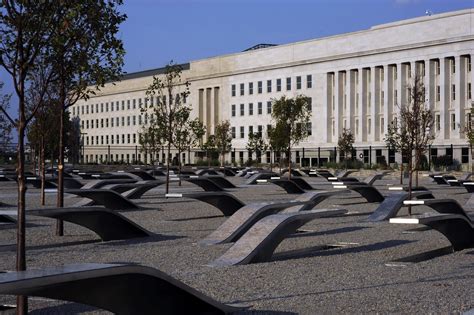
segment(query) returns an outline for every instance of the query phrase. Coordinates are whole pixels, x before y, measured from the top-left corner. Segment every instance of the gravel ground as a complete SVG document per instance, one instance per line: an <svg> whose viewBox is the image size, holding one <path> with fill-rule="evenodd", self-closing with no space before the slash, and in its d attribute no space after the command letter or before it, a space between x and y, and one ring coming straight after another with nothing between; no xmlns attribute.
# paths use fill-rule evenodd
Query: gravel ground
<svg viewBox="0 0 474 315"><path fill-rule="evenodd" d="M126 241L99 242L96 235L76 225L65 223L66 237L54 236L54 220L28 216L27 233L27 264L30 269L74 263L132 262L156 268L224 303L243 303L251 306L245 314L377 313L462 313L474 308L474 248L428 259L422 255L420 259L402 263L397 260L448 246L449 242L442 234L431 230L420 231L419 226L364 222L365 218L377 207L377 203L368 204L356 193L333 197L320 204L316 208L340 207L347 209L352 213L343 217L316 219L302 228L305 232L293 235L282 242L270 262L231 267L213 268L206 265L224 253L231 244L205 246L196 243L209 234L225 220L220 211L204 203L187 199L163 199L164 189L160 186L148 192L138 203L148 209L136 211L125 211L121 213L157 235L151 237ZM252 187L232 189L233 193L246 202L284 200L295 198L273 184L260 184ZM31 297L30 308L33 314L76 313L107 313L87 306ZM0 228L0 270L15 270L15 228L3 224ZM431 189L436 198L453 198L464 204L470 196L463 188L439 186L422 176L420 184ZM0 187L0 201L12 204L16 202L16 184L1 182ZM38 207L39 190L30 188L27 195L27 208ZM398 183L398 178L389 176L375 183L378 188L388 194L387 185ZM202 191L197 186L187 183L180 187L173 183L172 192L189 191ZM325 180L317 178L305 178L320 189L331 189ZM0 304L15 303L12 296L1 296ZM49 206L55 206L55 193L49 193L46 200ZM73 205L79 199L68 195L65 200L66 205ZM422 206L413 208L416 213L429 212L429 208ZM242 184L244 179L227 178L235 184ZM399 215L407 215L405 209Z"/></svg>

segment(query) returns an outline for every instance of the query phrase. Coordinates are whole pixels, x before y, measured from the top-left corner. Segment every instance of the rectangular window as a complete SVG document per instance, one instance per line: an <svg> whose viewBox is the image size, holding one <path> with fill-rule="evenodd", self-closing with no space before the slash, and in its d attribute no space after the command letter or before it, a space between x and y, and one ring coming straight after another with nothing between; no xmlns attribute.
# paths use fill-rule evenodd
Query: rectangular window
<svg viewBox="0 0 474 315"><path fill-rule="evenodd" d="M302 85L301 80L301 76L297 76L296 79L296 87L298 90L301 89Z"/></svg>
<svg viewBox="0 0 474 315"><path fill-rule="evenodd" d="M281 90L281 79L277 79L276 82L276 88L277 92L280 92Z"/></svg>
<svg viewBox="0 0 474 315"><path fill-rule="evenodd" d="M451 115L451 129L454 130L456 129L456 117L454 113L452 114Z"/></svg>
<svg viewBox="0 0 474 315"><path fill-rule="evenodd" d="M244 83L241 83L240 86L240 96L243 96L244 94Z"/></svg>
<svg viewBox="0 0 474 315"><path fill-rule="evenodd" d="M130 116L127 116L127 126L130 126Z"/></svg>
<svg viewBox="0 0 474 315"><path fill-rule="evenodd" d="M370 135L371 133L371 118L368 118L367 123L367 131L368 129L367 134Z"/></svg>
<svg viewBox="0 0 474 315"><path fill-rule="evenodd" d="M253 103L249 103L249 107L248 112L249 110L249 115L253 115Z"/></svg>
<svg viewBox="0 0 474 315"><path fill-rule="evenodd" d="M110 123L111 123L111 127L114 127L114 120L115 119L111 118Z"/></svg>
<svg viewBox="0 0 474 315"><path fill-rule="evenodd" d="M101 103L100 106L100 112L104 112L104 106L103 105L105 104Z"/></svg>
<svg viewBox="0 0 474 315"><path fill-rule="evenodd" d="M461 155L461 161L463 164L468 163L469 163L469 148L462 148Z"/></svg>
<svg viewBox="0 0 474 315"><path fill-rule="evenodd" d="M440 100L440 88L439 84L436 88L436 101L439 102Z"/></svg>
<svg viewBox="0 0 474 315"><path fill-rule="evenodd" d="M258 81L258 94L261 94L263 91L263 83L262 81Z"/></svg>
<svg viewBox="0 0 474 315"><path fill-rule="evenodd" d="M312 88L312 75L307 75L307 88Z"/></svg>
<svg viewBox="0 0 474 315"><path fill-rule="evenodd" d="M132 123L135 127L136 123L136 116L135 115L131 117L134 119L132 119Z"/></svg>
<svg viewBox="0 0 474 315"><path fill-rule="evenodd" d="M110 127L109 126L109 119L108 118L105 120L106 124L106 128Z"/></svg>
<svg viewBox="0 0 474 315"><path fill-rule="evenodd" d="M131 143L130 138L130 134L127 134L127 143L130 144Z"/></svg>
<svg viewBox="0 0 474 315"><path fill-rule="evenodd" d="M291 90L291 78L289 77L287 78L286 79L286 90L289 91Z"/></svg>
<svg viewBox="0 0 474 315"><path fill-rule="evenodd" d="M435 119L435 125L436 131L440 131L441 122L440 121L440 114L436 114Z"/></svg>
<svg viewBox="0 0 474 315"><path fill-rule="evenodd" d="M471 58L469 55L467 58L467 71L470 72L471 72Z"/></svg>
<svg viewBox="0 0 474 315"><path fill-rule="evenodd" d="M262 102L258 102L258 115L261 115L262 113Z"/></svg>
<svg viewBox="0 0 474 315"><path fill-rule="evenodd" d="M271 114L272 112L272 103L271 101L267 101L267 114Z"/></svg>
<svg viewBox="0 0 474 315"><path fill-rule="evenodd" d="M244 114L244 104L240 104L240 116L243 116Z"/></svg>
<svg viewBox="0 0 474 315"><path fill-rule="evenodd" d="M310 122L308 123L307 124L307 135L310 136L312 135L312 123Z"/></svg>
<svg viewBox="0 0 474 315"><path fill-rule="evenodd" d="M233 84L231 86L231 95L232 97L236 96L236 86L237 85Z"/></svg>
<svg viewBox="0 0 474 315"><path fill-rule="evenodd" d="M439 61L435 61L436 73L436 75L440 75L440 61L438 60Z"/></svg>
<svg viewBox="0 0 474 315"><path fill-rule="evenodd" d="M249 127L249 135L252 134L253 134L253 126L249 126L248 129Z"/></svg>
<svg viewBox="0 0 474 315"><path fill-rule="evenodd" d="M124 126L125 126L125 118L123 117L121 117L121 125Z"/></svg>
<svg viewBox="0 0 474 315"><path fill-rule="evenodd" d="M468 83L467 88L467 97L468 99L472 99L472 88L471 90L472 86L471 83Z"/></svg>
<svg viewBox="0 0 474 315"><path fill-rule="evenodd" d="M105 104L105 110L107 113L109 109L109 105L107 101Z"/></svg>
<svg viewBox="0 0 474 315"><path fill-rule="evenodd" d="M130 100L127 100L127 110L130 110Z"/></svg>
<svg viewBox="0 0 474 315"><path fill-rule="evenodd" d="M136 134L133 134L133 142L135 145L136 141Z"/></svg>
<svg viewBox="0 0 474 315"><path fill-rule="evenodd" d="M260 136L262 135L263 127L262 125L258 125L257 127L257 131Z"/></svg>
<svg viewBox="0 0 474 315"><path fill-rule="evenodd" d="M245 137L245 133L244 128L242 125L240 128L240 138L244 138Z"/></svg>
<svg viewBox="0 0 474 315"><path fill-rule="evenodd" d="M232 105L231 106L231 116L234 117L236 116L236 105L234 104Z"/></svg>
<svg viewBox="0 0 474 315"><path fill-rule="evenodd" d="M272 91L272 82L271 80L267 80L267 93L271 93Z"/></svg>
<svg viewBox="0 0 474 315"><path fill-rule="evenodd" d="M232 139L235 139L236 137L236 128L235 127L231 127L231 131Z"/></svg>
<svg viewBox="0 0 474 315"><path fill-rule="evenodd" d="M455 58L451 59L451 70L452 74L455 74L456 70L455 59L453 59Z"/></svg>
<svg viewBox="0 0 474 315"><path fill-rule="evenodd" d="M267 127L267 136L269 136L269 132L270 133L272 129L272 125L268 124Z"/></svg>
<svg viewBox="0 0 474 315"><path fill-rule="evenodd" d="M138 124L141 125L142 125L142 117L140 114L138 117Z"/></svg>
<svg viewBox="0 0 474 315"><path fill-rule="evenodd" d="M249 95L253 95L253 82L250 82L249 85Z"/></svg>
<svg viewBox="0 0 474 315"><path fill-rule="evenodd" d="M452 84L452 100L456 100L456 88L455 84Z"/></svg>
<svg viewBox="0 0 474 315"><path fill-rule="evenodd" d="M309 111L312 111L312 97L307 97L308 103L308 107Z"/></svg>

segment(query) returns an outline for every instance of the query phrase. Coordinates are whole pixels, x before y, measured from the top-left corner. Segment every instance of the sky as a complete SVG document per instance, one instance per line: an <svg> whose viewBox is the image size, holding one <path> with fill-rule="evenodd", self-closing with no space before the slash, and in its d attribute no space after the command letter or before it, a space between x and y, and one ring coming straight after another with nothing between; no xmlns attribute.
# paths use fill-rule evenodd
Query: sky
<svg viewBox="0 0 474 315"><path fill-rule="evenodd" d="M375 25L422 16L428 11L434 14L474 7L474 0L129 0L125 0L121 10L128 15L128 20L122 24L120 36L124 42L126 53L124 71L131 72L145 70L164 66L172 60L179 63L225 54L239 52L260 43L282 44L367 29Z"/></svg>
<svg viewBox="0 0 474 315"><path fill-rule="evenodd" d="M127 73L162 67L172 60L181 63L224 54L239 52L260 43L281 44L368 29L372 26L426 15L427 11L434 14L474 7L474 0L124 0L124 4L119 9L129 17L121 26L119 36L122 40L126 51L124 69ZM0 68L0 81L6 82L2 93L14 93L10 77ZM9 112L15 112L16 99L13 95Z"/></svg>

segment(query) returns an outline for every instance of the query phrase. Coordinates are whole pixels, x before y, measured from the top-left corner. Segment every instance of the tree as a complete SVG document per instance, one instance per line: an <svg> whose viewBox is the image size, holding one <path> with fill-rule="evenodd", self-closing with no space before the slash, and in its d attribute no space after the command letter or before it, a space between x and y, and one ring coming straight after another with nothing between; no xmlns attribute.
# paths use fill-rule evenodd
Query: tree
<svg viewBox="0 0 474 315"><path fill-rule="evenodd" d="M215 146L217 151L221 157L221 166L224 166L225 162L225 154L231 151L232 145L232 135L231 131L230 122L227 120L216 125L215 130Z"/></svg>
<svg viewBox="0 0 474 315"><path fill-rule="evenodd" d="M260 161L262 152L267 150L268 149L268 145L261 132L256 132L258 133L249 133L246 148L249 152L250 157L249 158L251 161L252 152L255 152L257 160Z"/></svg>
<svg viewBox="0 0 474 315"><path fill-rule="evenodd" d="M118 6L122 5L122 0L97 1L93 0L84 0L82 1L64 1L56 3L57 17L57 27L50 42L50 61L56 76L56 88L58 96L58 104L60 111L60 118L58 172L58 183L57 206L62 208L64 204L64 188L63 179L65 150L66 140L64 114L67 108L73 105L80 99L86 100L109 81L118 80L122 73L124 51L122 41L117 38L120 25L127 17L118 11ZM63 235L63 220L57 220L56 235Z"/></svg>
<svg viewBox="0 0 474 315"><path fill-rule="evenodd" d="M66 112L68 117L66 120L68 127L66 127L67 132L66 133L66 140L67 138L66 145L66 155L70 161L71 160L73 164L79 163L81 154L81 144L82 146L81 140L80 119L77 117L69 118L69 112Z"/></svg>
<svg viewBox="0 0 474 315"><path fill-rule="evenodd" d="M178 121L177 116L182 108L189 94L189 88L190 82L182 80L181 76L182 72L182 66L175 64L171 61L166 67L163 76L159 75L153 77L153 81L148 88L146 93L148 100L153 100L156 96L156 102L149 102L152 104L149 109L142 109L145 113L150 109L155 117L153 120L154 128L157 128L163 136L163 143L167 148L167 156L166 163L167 167L166 184L166 193L169 193L169 178L171 154L171 148L174 144L174 133L177 127Z"/></svg>
<svg viewBox="0 0 474 315"><path fill-rule="evenodd" d="M11 137L12 126L7 117L3 113L0 109L0 154L5 148L5 151L10 143L11 145L12 135ZM0 81L0 107L6 111L7 111L10 105L10 96L12 95L6 94L1 93L4 83Z"/></svg>
<svg viewBox="0 0 474 315"><path fill-rule="evenodd" d="M274 99L272 106L272 118L276 125L276 127L279 131L279 135L284 141L287 153L289 172L289 177L291 180L291 148L296 145L308 136L308 128L311 116L311 107L309 98L303 95L299 95L294 98L288 98L284 95L279 99Z"/></svg>
<svg viewBox="0 0 474 315"><path fill-rule="evenodd" d="M193 120L190 120L190 116L192 108L188 106L184 106L180 108L176 114L176 127L173 133L173 141L174 145L178 152L178 174L181 175L182 166L181 157L181 153L195 146L198 142L204 136L205 132L205 128L202 122L197 118ZM179 177L179 184L181 187L181 177Z"/></svg>
<svg viewBox="0 0 474 315"><path fill-rule="evenodd" d="M402 135L398 133L398 124L396 119L391 122L389 126L386 134L384 138L384 142L389 150L393 150L395 152L400 152L402 156L402 163L400 163L400 184L403 185L403 175L404 171L403 162L403 157L407 156L407 152L406 143L407 143L406 134Z"/></svg>
<svg viewBox="0 0 474 315"><path fill-rule="evenodd" d="M353 145L355 141L354 135L353 134L350 129L343 128L343 130L338 140L338 150L342 153L344 154L345 160L345 164L347 170L347 163L350 155L351 159L352 157Z"/></svg>
<svg viewBox="0 0 474 315"><path fill-rule="evenodd" d="M267 132L269 140L270 150L277 153L281 154L281 152L285 150L287 144L286 139L286 127L284 123L278 123L277 125L268 129ZM280 174L282 166L281 163L281 158L279 161Z"/></svg>
<svg viewBox="0 0 474 315"><path fill-rule="evenodd" d="M470 156L471 172L474 172L474 158L473 160L474 152L474 101L473 103L472 101L471 106L469 113L467 117L466 125L463 127L462 132L465 134L468 145L469 143L470 151Z"/></svg>
<svg viewBox="0 0 474 315"><path fill-rule="evenodd" d="M206 152L206 158L208 162L208 167L212 166L211 165L211 161L216 153L216 139L215 135L208 135L206 142L202 143L201 148L202 150Z"/></svg>
<svg viewBox="0 0 474 315"><path fill-rule="evenodd" d="M26 127L33 117L42 102L42 97L52 79L52 72L48 64L50 44L58 27L57 3L53 1L36 1L0 0L0 64L11 77L18 100L17 108L18 118L11 117L4 107L0 107L2 113L17 131L18 139L17 154L18 198L17 244L16 267L17 271L26 270L25 247L25 198L26 188L24 168L25 162L25 155L24 140ZM30 104L30 111L27 113L25 98L27 89L31 84L29 78L34 70L44 66L42 80L37 87L39 97L34 104ZM17 312L24 315L27 311L27 298L19 296L17 300Z"/></svg>
<svg viewBox="0 0 474 315"><path fill-rule="evenodd" d="M394 139L403 155L404 153L408 161L409 183L408 187L409 199L411 198L413 179L413 173L418 174L423 154L424 154L435 137L432 130L434 119L432 112L425 103L425 90L422 77L416 75L411 85L407 86L408 92L408 101L400 107L399 118L399 125L395 126L396 130ZM418 176L416 176L416 185L418 185ZM409 207L409 213L411 216L411 207Z"/></svg>
<svg viewBox="0 0 474 315"><path fill-rule="evenodd" d="M160 130L156 127L156 124L152 123L150 124L146 123L141 127L141 131L139 133L139 138L140 150L144 153L146 158L147 154L150 154L151 158L151 163L153 166L161 149L162 145L163 137ZM148 118L144 120L147 121Z"/></svg>

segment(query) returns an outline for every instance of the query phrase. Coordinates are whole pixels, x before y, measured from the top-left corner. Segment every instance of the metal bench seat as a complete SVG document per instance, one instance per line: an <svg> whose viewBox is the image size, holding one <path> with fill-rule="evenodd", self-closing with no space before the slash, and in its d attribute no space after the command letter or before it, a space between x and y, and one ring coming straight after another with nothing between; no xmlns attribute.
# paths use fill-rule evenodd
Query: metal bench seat
<svg viewBox="0 0 474 315"><path fill-rule="evenodd" d="M0 274L0 294L34 296L79 303L95 307L119 314L226 314L238 311L243 308L224 304L209 297L178 280L154 268L137 265L121 264L76 264L50 268L17 272L9 272Z"/></svg>

